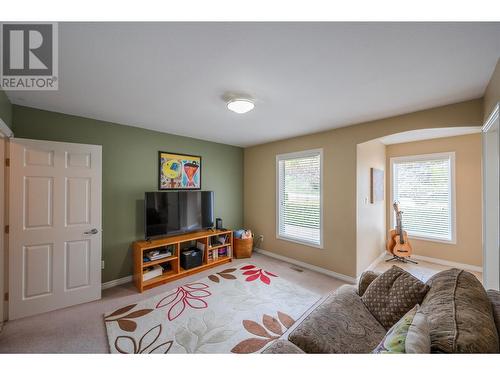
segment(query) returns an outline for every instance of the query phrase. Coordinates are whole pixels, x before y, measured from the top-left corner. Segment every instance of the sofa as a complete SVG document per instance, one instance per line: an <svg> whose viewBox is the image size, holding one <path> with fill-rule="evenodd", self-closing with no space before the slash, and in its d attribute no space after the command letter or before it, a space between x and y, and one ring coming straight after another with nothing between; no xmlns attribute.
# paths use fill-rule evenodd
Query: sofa
<svg viewBox="0 0 500 375"><path fill-rule="evenodd" d="M431 345L431 353L499 353L500 319L500 291L486 291L476 277L470 273L459 269L449 269L436 274L426 282L429 287L420 306L428 321ZM267 354L340 353L371 353L384 338L387 331L372 314L365 305L362 299L363 294L379 274L368 270L362 274L357 286L344 285L325 298L307 313L278 340L271 343L262 351Z"/></svg>

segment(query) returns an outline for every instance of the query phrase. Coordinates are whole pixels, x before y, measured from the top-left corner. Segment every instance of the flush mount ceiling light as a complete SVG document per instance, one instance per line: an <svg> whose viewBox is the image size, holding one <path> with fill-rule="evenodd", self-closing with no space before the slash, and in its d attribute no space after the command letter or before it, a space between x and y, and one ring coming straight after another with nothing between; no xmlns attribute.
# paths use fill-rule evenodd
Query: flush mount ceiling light
<svg viewBox="0 0 500 375"><path fill-rule="evenodd" d="M238 98L234 98L236 99L232 99L227 102L227 108L232 111L239 114L243 114L248 112L254 109L255 105L253 101L248 99Z"/></svg>

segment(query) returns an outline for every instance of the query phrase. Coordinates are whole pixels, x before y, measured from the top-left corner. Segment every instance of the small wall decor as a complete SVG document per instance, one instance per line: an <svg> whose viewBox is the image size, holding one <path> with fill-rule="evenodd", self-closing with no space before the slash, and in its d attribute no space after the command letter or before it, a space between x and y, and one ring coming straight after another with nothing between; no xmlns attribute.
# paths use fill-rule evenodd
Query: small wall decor
<svg viewBox="0 0 500 375"><path fill-rule="evenodd" d="M167 152L159 151L159 190L192 190L201 189L201 156L188 155L182 154L176 154Z"/></svg>
<svg viewBox="0 0 500 375"><path fill-rule="evenodd" d="M370 168L370 179L371 183L370 202L373 203L384 200L384 171L379 169L374 168Z"/></svg>

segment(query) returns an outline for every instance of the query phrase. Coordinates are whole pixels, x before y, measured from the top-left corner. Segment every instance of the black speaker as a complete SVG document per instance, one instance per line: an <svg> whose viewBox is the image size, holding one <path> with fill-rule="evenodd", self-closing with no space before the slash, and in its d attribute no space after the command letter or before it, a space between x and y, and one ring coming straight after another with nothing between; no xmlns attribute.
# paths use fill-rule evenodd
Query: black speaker
<svg viewBox="0 0 500 375"><path fill-rule="evenodd" d="M223 229L223 225L222 220L221 218L216 218L216 229L219 230Z"/></svg>

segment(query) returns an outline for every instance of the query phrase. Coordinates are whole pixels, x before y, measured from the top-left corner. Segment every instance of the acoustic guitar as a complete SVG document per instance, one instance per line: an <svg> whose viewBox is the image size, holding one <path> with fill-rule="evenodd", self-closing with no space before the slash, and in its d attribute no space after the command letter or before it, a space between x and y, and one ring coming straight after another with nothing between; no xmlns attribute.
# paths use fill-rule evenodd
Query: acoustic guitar
<svg viewBox="0 0 500 375"><path fill-rule="evenodd" d="M398 204L395 202L393 205L395 212L396 210L397 225L395 230L391 231L391 235L394 235L394 237L391 236L391 245L394 241L394 245L392 248L392 254L397 257L410 257L413 250L408 238L407 232L403 230L402 220L402 216L403 212L399 210Z"/></svg>
<svg viewBox="0 0 500 375"><path fill-rule="evenodd" d="M393 208L395 212L396 218L396 228L389 231L388 238L386 245L386 249L391 255L396 244L396 237L399 233L399 229L401 226L401 214L398 207L398 203L394 201L393 206Z"/></svg>

